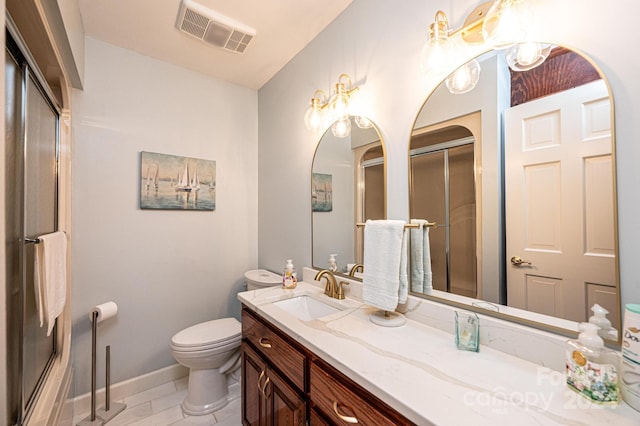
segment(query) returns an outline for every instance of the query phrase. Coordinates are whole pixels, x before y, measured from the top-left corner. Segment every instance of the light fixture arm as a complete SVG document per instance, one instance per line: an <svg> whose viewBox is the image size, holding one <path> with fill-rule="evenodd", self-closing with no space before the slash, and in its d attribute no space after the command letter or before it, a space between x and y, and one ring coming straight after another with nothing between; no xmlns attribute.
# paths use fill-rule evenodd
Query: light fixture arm
<svg viewBox="0 0 640 426"><path fill-rule="evenodd" d="M473 44L482 43L484 40L482 33L482 28L486 14L493 4L493 0L482 4L477 7L468 15L462 27L449 33L449 37L456 37L459 33L465 42Z"/></svg>
<svg viewBox="0 0 640 426"><path fill-rule="evenodd" d="M435 15L434 21L429 27L429 36L430 40L441 40L445 39L449 37L449 28L448 19L446 15L442 10L438 10Z"/></svg>
<svg viewBox="0 0 640 426"><path fill-rule="evenodd" d="M359 90L359 86L352 87L353 83L351 78L347 73L343 73L338 77L338 82L335 86L335 94L346 94L347 96L351 96L351 94L356 92ZM348 86L343 83L343 79L348 80ZM349 87L349 89L345 88Z"/></svg>
<svg viewBox="0 0 640 426"><path fill-rule="evenodd" d="M321 109L326 108L328 104L327 99L326 93L322 90L321 89L317 89L314 93L312 98L311 99L310 104L312 108L317 109Z"/></svg>

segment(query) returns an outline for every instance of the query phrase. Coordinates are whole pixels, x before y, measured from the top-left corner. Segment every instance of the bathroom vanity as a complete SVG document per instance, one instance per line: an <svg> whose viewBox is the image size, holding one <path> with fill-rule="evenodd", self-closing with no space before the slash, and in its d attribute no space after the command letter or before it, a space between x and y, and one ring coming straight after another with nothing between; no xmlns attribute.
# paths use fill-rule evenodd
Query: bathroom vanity
<svg viewBox="0 0 640 426"><path fill-rule="evenodd" d="M275 424L300 424L323 425L352 423L401 425L406 424L461 424L466 421L475 424L604 424L631 425L640 423L640 414L623 402L617 406L604 407L587 402L566 387L563 373L494 349L482 341L479 353L456 350L453 335L406 315L409 319L404 326L393 328L381 327L370 322L368 318L375 310L359 301L357 286L350 285L346 300L328 298L318 283L300 282L295 290L284 290L278 287L240 293L238 297L242 303L243 357L242 419L246 425Z"/></svg>
<svg viewBox="0 0 640 426"><path fill-rule="evenodd" d="M391 425L409 425L413 423L373 395L342 374L305 347L299 344L265 319L245 307L242 314L243 333L242 408L243 423L249 425L272 424L277 425L304 424L309 412L310 425L323 425L351 423Z"/></svg>

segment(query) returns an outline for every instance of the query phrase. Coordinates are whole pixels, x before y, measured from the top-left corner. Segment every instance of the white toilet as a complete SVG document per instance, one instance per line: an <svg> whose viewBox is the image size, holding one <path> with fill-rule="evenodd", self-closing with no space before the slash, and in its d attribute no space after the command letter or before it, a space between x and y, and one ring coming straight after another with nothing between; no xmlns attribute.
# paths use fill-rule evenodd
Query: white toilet
<svg viewBox="0 0 640 426"><path fill-rule="evenodd" d="M245 281L247 286L247 290L257 290L271 286L282 285L282 276L279 275L267 270L261 269L251 270L244 273Z"/></svg>
<svg viewBox="0 0 640 426"><path fill-rule="evenodd" d="M228 401L228 389L227 376L240 368L241 323L234 318L223 318L198 324L182 330L173 336L171 342L171 351L174 358L182 365L189 368L188 389L187 395L181 407L186 415L205 415L224 407Z"/></svg>
<svg viewBox="0 0 640 426"><path fill-rule="evenodd" d="M197 324L181 331L173 336L170 345L172 354L176 361L189 369L188 390L187 395L182 404L183 413L190 415L204 415L219 410L229 402L229 377L237 382L241 364L240 354L241 334L241 323L234 318L223 318ZM245 272L245 279L248 291L282 284L281 276L266 270L260 269Z"/></svg>

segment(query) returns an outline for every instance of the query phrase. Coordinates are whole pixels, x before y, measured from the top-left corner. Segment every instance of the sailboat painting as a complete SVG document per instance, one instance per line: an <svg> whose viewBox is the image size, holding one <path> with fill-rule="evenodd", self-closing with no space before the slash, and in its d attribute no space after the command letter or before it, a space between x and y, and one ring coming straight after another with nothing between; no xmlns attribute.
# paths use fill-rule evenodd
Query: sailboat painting
<svg viewBox="0 0 640 426"><path fill-rule="evenodd" d="M182 210L197 210L214 211L216 204L216 161L142 151L140 158L140 209Z"/></svg>
<svg viewBox="0 0 640 426"><path fill-rule="evenodd" d="M332 175L328 174L312 173L312 212L328 212L332 211L333 204L332 193Z"/></svg>

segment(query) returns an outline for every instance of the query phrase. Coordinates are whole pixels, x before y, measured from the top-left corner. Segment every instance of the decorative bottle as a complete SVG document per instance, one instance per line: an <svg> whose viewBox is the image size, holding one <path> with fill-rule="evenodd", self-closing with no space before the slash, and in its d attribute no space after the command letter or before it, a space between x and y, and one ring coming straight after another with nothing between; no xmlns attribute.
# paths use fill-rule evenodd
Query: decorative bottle
<svg viewBox="0 0 640 426"><path fill-rule="evenodd" d="M283 288L288 289L295 289L297 285L296 271L291 259L287 259L285 267L283 271Z"/></svg>
<svg viewBox="0 0 640 426"><path fill-rule="evenodd" d="M578 339L566 341L566 379L568 387L594 403L603 404L617 404L619 400L619 393L618 374L620 362L620 355L616 352L605 347L603 339L598 334L599 327L592 323L581 323L579 327L581 332Z"/></svg>

